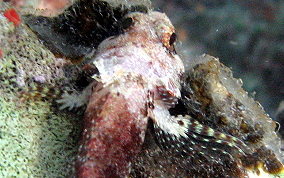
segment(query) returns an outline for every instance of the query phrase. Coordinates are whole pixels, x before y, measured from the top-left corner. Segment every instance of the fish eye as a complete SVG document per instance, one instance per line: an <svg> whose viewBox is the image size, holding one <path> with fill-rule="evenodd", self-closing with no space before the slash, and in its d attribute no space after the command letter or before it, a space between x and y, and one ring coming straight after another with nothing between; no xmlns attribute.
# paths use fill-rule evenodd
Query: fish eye
<svg viewBox="0 0 284 178"><path fill-rule="evenodd" d="M177 37L176 33L172 33L169 39L168 44L167 46L166 46L169 51L174 54L176 54L175 48L174 45L175 41L176 43Z"/></svg>
<svg viewBox="0 0 284 178"><path fill-rule="evenodd" d="M275 132L278 132L279 131L281 126L280 127L280 123L276 122Z"/></svg>
<svg viewBox="0 0 284 178"><path fill-rule="evenodd" d="M170 47L171 46L176 42L177 38L177 37L176 33L172 33L172 35L170 36L169 43Z"/></svg>

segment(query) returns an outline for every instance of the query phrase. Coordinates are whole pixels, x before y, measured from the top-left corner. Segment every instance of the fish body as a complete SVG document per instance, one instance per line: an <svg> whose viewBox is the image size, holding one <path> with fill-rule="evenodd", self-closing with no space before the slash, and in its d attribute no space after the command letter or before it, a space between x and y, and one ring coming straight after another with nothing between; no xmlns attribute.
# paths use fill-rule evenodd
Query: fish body
<svg viewBox="0 0 284 178"><path fill-rule="evenodd" d="M126 21L131 21L130 26L120 35L111 37L103 41L98 48L96 55L93 62L98 69L100 83L94 88L85 113L83 134L76 162L76 173L77 177L126 177L130 172L131 163L141 148L144 138L147 126L148 118L152 118L154 121L157 114L171 118L166 106L167 98L162 101L161 97L164 92L169 94L166 96L180 97L180 79L184 71L184 67L182 61L172 48L174 29L170 21L165 14L153 11L146 13L140 13L138 12L129 14L125 17Z"/></svg>

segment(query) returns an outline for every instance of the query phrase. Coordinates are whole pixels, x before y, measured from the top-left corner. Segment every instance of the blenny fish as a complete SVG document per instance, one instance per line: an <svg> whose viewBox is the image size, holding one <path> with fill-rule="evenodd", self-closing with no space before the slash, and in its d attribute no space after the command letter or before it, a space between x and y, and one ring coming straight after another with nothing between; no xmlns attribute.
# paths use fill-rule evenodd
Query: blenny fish
<svg viewBox="0 0 284 178"><path fill-rule="evenodd" d="M148 119L152 119L155 132L164 148L167 149L169 140L185 140L185 142L193 142L191 138L208 142L213 142L235 148L243 155L248 149L246 145L236 138L226 134L221 133L201 124L197 121L193 120L188 116L171 116L169 109L175 107L181 95L180 90L180 84L182 76L184 73L184 66L182 61L175 51L173 45L176 40L176 36L173 25L165 14L154 11L146 13L135 12L128 15L123 20L130 24L121 35L110 37L102 42L98 47L93 63L97 68L100 73L96 77L99 82L93 89L91 96L88 103L84 119L84 127L83 134L76 162L76 173L77 177L126 177L130 173L131 163L139 152L143 143L147 126ZM218 151L218 149L207 147L201 145L202 148ZM188 146L185 150L189 151L193 151L192 147ZM204 135L211 138L200 137L200 135ZM221 152L227 152L220 149ZM166 135L165 139L161 138Z"/></svg>

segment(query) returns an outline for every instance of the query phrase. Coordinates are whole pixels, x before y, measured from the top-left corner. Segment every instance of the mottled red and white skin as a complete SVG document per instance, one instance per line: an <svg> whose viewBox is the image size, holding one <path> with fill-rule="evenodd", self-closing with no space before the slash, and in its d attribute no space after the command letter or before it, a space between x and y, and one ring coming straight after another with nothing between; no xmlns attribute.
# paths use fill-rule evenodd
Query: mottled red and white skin
<svg viewBox="0 0 284 178"><path fill-rule="evenodd" d="M128 14L125 18L132 18L132 24L121 35L111 37L103 41L98 48L96 55L93 62L98 69L100 83L94 88L86 110L84 121L85 123L82 140L76 162L76 176L81 178L119 177L127 177L130 171L131 163L133 159L140 150L144 139L148 118L152 118L154 122L166 132L176 135L184 135L187 129L172 129L180 126L176 121L172 122L173 118L168 112L168 108L176 105L176 98L180 97L180 79L184 71L184 65L172 46L175 40L174 28L166 15L159 12L152 11L148 13L134 13Z"/></svg>

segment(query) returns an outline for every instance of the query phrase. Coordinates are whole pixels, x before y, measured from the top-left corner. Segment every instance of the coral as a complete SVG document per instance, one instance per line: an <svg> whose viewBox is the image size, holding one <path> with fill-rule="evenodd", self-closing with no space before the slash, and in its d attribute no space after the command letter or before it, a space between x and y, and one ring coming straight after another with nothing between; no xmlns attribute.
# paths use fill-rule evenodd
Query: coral
<svg viewBox="0 0 284 178"><path fill-rule="evenodd" d="M281 141L275 131L277 124L265 112L260 104L249 97L247 93L242 88L242 81L234 79L230 70L213 57L205 56L208 61L204 63L201 62L190 70L189 76L186 81L184 98L186 105L191 106L190 110L192 110L192 100L201 105L195 109L199 112L194 111L194 115L199 117L202 123L206 123L220 131L230 134L240 139L248 145L253 151L252 155L256 154L259 158L254 158L263 164L262 169L267 169L268 172L277 172L279 168L283 173L283 166L284 156L280 149ZM274 170L269 170L271 165L264 165L269 163L273 161L275 165L280 165ZM189 91L188 88L192 88L193 94L188 95ZM272 157L266 156L272 151L273 153ZM263 158L260 154L267 155ZM205 116L205 118L199 116L201 115ZM204 59L200 59L202 62ZM195 99L192 98L193 95ZM258 165L253 166L257 167Z"/></svg>
<svg viewBox="0 0 284 178"><path fill-rule="evenodd" d="M63 89L68 88L66 84L68 80L63 72L64 61L55 57L52 53L47 50L37 38L24 24L20 24L16 27L4 17L4 13L9 7L4 3L0 3L0 47L2 54L0 61L0 132L1 136L0 141L0 177L65 177L69 172L67 167L72 160L72 156L76 150L76 145L73 137L73 133L76 128L74 124L78 115L65 115L59 112L55 113L55 109L52 103L54 98L46 96L47 92L56 86ZM37 90L32 91L32 88L38 88L40 85L42 89L41 93ZM24 97L22 93L26 93L28 97Z"/></svg>

